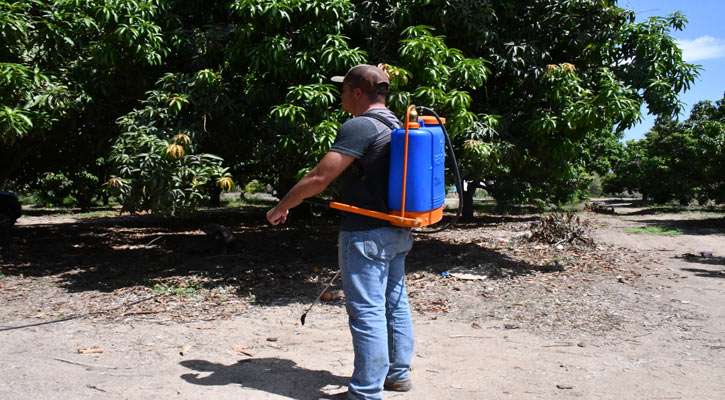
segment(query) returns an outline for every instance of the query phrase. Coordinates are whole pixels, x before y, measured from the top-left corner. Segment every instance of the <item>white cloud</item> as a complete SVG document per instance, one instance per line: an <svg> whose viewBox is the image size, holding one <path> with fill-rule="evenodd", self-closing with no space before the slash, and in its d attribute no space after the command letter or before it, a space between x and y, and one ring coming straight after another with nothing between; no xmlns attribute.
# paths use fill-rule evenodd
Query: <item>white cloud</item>
<svg viewBox="0 0 725 400"><path fill-rule="evenodd" d="M692 40L678 40L678 44L683 52L683 58L688 62L692 62L725 57L725 41L711 36L706 35Z"/></svg>

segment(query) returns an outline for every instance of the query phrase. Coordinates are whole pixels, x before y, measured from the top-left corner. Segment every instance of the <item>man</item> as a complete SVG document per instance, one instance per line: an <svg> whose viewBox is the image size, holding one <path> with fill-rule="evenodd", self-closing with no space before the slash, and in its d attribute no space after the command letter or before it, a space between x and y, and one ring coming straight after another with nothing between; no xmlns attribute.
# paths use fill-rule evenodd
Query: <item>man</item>
<svg viewBox="0 0 725 400"><path fill-rule="evenodd" d="M338 253L355 356L354 369L346 396L350 399L382 399L382 388L395 391L407 391L411 389L409 369L413 351L413 337L412 324L405 286L404 260L412 245L411 229L391 226L389 222L343 211L338 243ZM333 82L342 82L342 109L356 116L342 125L330 150L316 166L290 190L278 204L267 213L267 219L273 225L285 222L290 208L297 206L306 198L319 194L337 177L344 172L341 202L364 208L388 213L386 207L391 129L403 126L385 104L390 85L387 73L380 68L370 65L359 65L350 69L344 77L332 77Z"/></svg>

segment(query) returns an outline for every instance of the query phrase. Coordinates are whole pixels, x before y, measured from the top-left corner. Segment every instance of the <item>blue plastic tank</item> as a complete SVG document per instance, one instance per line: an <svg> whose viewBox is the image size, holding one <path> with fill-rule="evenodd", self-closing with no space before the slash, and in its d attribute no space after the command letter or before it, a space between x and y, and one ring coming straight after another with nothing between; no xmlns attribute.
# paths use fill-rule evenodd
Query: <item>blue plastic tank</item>
<svg viewBox="0 0 725 400"><path fill-rule="evenodd" d="M445 182L444 178L445 158L445 139L442 128L435 119L426 118L419 119L420 129L409 129L408 160L406 186L406 199L405 210L412 212L423 212L436 209L444 205L445 199ZM405 137L405 129L396 129L391 132L391 152L390 171L388 189L388 207L392 210L400 211L402 207L402 189Z"/></svg>

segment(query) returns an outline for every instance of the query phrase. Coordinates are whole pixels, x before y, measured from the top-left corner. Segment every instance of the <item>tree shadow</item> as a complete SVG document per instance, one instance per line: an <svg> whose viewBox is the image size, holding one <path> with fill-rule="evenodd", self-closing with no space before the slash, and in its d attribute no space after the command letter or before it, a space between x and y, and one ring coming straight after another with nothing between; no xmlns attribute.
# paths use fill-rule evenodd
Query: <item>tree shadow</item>
<svg viewBox="0 0 725 400"><path fill-rule="evenodd" d="M625 213L619 212L616 214L628 216L657 215L655 214L675 214L697 212L725 214L725 209L721 206L704 206L688 205L684 206L673 203L664 204L638 198L616 198L592 198L591 202L602 204L615 208L639 208L640 210Z"/></svg>
<svg viewBox="0 0 725 400"><path fill-rule="evenodd" d="M642 204L642 202L640 199L626 198L606 198L602 199L591 199L592 203L593 202L605 204L609 206L615 206L613 207L620 206L635 207Z"/></svg>
<svg viewBox="0 0 725 400"><path fill-rule="evenodd" d="M698 255L694 256L689 255L685 257L675 257L683 260L687 262L707 265L718 266L725 266L725 257L719 256L702 257Z"/></svg>
<svg viewBox="0 0 725 400"><path fill-rule="evenodd" d="M294 399L305 400L330 397L322 390L332 386L331 390L338 392L343 390L346 386L349 378L338 376L323 370L311 370L299 367L294 361L276 358L252 358L241 360L235 364L227 365L201 360L188 360L180 362L181 365L196 372L181 375L182 379L189 383L197 385L212 386L238 385Z"/></svg>
<svg viewBox="0 0 725 400"><path fill-rule="evenodd" d="M688 268L683 268L683 270L694 273L696 276L710 278L725 278L725 269L716 271L704 269Z"/></svg>
<svg viewBox="0 0 725 400"><path fill-rule="evenodd" d="M462 242L454 243L443 241L431 236L417 235L413 248L406 261L406 272L424 271L441 274L459 266L472 271L485 269L486 275L491 279L497 279L540 272L548 273L560 270L561 266L541 266L513 259L494 249L485 247L473 242Z"/></svg>
<svg viewBox="0 0 725 400"><path fill-rule="evenodd" d="M45 216L72 215L75 213L80 213L84 212L77 208L64 208L60 207L48 208L37 208L24 206L22 210L22 215L27 216ZM118 214L121 208L117 206L94 206L84 213L105 212L114 212Z"/></svg>
<svg viewBox="0 0 725 400"><path fill-rule="evenodd" d="M223 286L244 297L252 293L256 302L282 304L314 299L337 270L337 246L338 224L336 214L330 211L317 218L294 212L286 225L274 227L268 225L265 218L266 208L241 207L201 211L192 218L169 218L147 215L82 219L76 222L40 225L18 225L10 245L0 245L0 269L4 275L32 277L54 276L68 292L98 291L109 292L128 287L145 286L159 290L176 290L169 282L185 281L197 288L212 289ZM525 274L537 271L552 272L548 268L512 260L502 252L482 246L475 240L481 235L477 230L507 222L529 222L538 218L530 216L485 216L456 226L453 231L455 235L468 238L464 240L418 234L407 262L407 272L430 271L437 274L457 266L473 267L483 263L507 270L506 274ZM236 239L228 246L219 244L218 239L203 230L211 224L227 226Z"/></svg>
<svg viewBox="0 0 725 400"><path fill-rule="evenodd" d="M724 214L725 210L720 206L693 206L661 205L651 202L640 200L635 200L628 202L621 202L615 201L608 204L616 208L618 207L641 208L641 210L629 212L630 213L622 213L619 215L634 216L638 216L664 214L679 214L696 212L703 213Z"/></svg>
<svg viewBox="0 0 725 400"><path fill-rule="evenodd" d="M178 276L199 276L203 282L198 286L210 289L220 286L232 286L245 295L259 288L258 302L278 292L294 296L300 293L315 292L317 286L309 277L317 271L322 278L336 268L336 231L330 222L316 220L313 226L305 220L299 220L289 226L271 227L265 223L265 209L250 207L219 210L206 210L191 218L166 218L150 215L127 216L116 218L88 218L77 222L41 225L20 225L15 231L14 244L0 248L0 267L5 275L42 276L58 275L64 288L71 292L90 291L110 292L120 288L139 285L154 287L160 279ZM228 246L203 231L210 225L223 225L229 228L235 237L234 241Z"/></svg>
<svg viewBox="0 0 725 400"><path fill-rule="evenodd" d="M698 264L703 264L703 268L682 268L683 271L691 272L700 277L719 278L725 278L725 269L719 268L717 267L725 266L725 257L719 256L702 257L698 255L690 254L672 257L686 262ZM706 269L705 266L712 266L716 269Z"/></svg>
<svg viewBox="0 0 725 400"><path fill-rule="evenodd" d="M713 212L706 209L698 210L700 209L690 209L679 207L670 207L656 206L626 213L622 213L619 215L630 216L643 216L647 215L668 214L679 214L693 212ZM638 207L634 205L630 207Z"/></svg>
<svg viewBox="0 0 725 400"><path fill-rule="evenodd" d="M656 219L638 220L637 223L642 223L647 225L680 230L685 234L692 235L698 235L702 236L711 235L725 235L725 217L710 217L712 218L692 219Z"/></svg>
<svg viewBox="0 0 725 400"><path fill-rule="evenodd" d="M506 223L530 223L541 219L538 215L529 215L531 214L521 215L486 214L482 215L477 215L469 219L462 219L457 222L455 226L456 228L467 229L474 229L484 227L489 227Z"/></svg>
<svg viewBox="0 0 725 400"><path fill-rule="evenodd" d="M539 206L523 204L519 205L508 205L502 208L498 206L495 200L475 200L473 204L473 210L478 213L490 215L521 216L545 212L546 210Z"/></svg>

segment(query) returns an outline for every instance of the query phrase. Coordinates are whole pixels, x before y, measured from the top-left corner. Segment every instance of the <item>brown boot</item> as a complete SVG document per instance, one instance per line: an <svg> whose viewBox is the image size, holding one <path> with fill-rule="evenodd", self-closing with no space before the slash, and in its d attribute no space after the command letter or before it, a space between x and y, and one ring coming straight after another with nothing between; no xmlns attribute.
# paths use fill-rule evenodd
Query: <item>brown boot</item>
<svg viewBox="0 0 725 400"><path fill-rule="evenodd" d="M385 380L384 385L384 389L389 391L402 392L406 392L412 390L412 383L410 379L406 380L395 382Z"/></svg>

